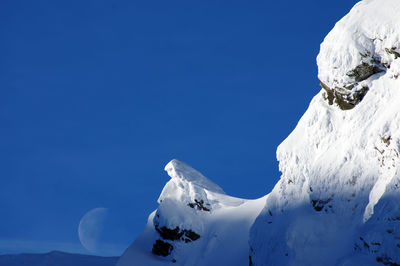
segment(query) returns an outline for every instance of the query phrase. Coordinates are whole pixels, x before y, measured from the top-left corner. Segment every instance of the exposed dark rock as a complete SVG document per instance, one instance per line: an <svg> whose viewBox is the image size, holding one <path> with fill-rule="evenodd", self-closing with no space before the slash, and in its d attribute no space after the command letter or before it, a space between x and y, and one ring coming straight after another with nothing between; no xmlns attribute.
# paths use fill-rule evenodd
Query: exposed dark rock
<svg viewBox="0 0 400 266"><path fill-rule="evenodd" d="M394 59L400 58L400 53L396 51L396 48L394 47L390 48L392 49L385 48L385 51L390 54L394 55Z"/></svg>
<svg viewBox="0 0 400 266"><path fill-rule="evenodd" d="M187 243L193 241L194 241L200 238L200 235L193 231L189 229L190 230L183 229L185 230L181 230L178 226L174 229L170 229L165 226L159 228L158 225L155 225L155 228L162 238L166 240L170 240L174 241L177 240L182 240L186 242Z"/></svg>
<svg viewBox="0 0 400 266"><path fill-rule="evenodd" d="M390 134L388 137L381 137L381 141L387 145L385 146L389 146L390 144L391 138Z"/></svg>
<svg viewBox="0 0 400 266"><path fill-rule="evenodd" d="M324 208L326 204L330 202L333 199L329 198L326 200L311 200L312 205L315 210L319 212L320 211Z"/></svg>
<svg viewBox="0 0 400 266"><path fill-rule="evenodd" d="M173 249L173 246L167 242L165 242L161 240L156 240L156 241L153 246L152 251L155 254L159 256L165 256L163 257L170 255Z"/></svg>
<svg viewBox="0 0 400 266"><path fill-rule="evenodd" d="M326 95L324 97L328 102L332 106L334 102L335 103L337 104L341 110L348 110L352 109L363 99L369 88L367 87L363 87L356 91L351 91L351 89L355 86L353 85L349 85L348 87L344 88L336 88L332 89L322 82L320 82L321 87L326 91Z"/></svg>
<svg viewBox="0 0 400 266"><path fill-rule="evenodd" d="M328 100L329 105L333 105L335 99L334 90L331 90L327 85L320 81L320 86L324 89L326 93L325 100Z"/></svg>
<svg viewBox="0 0 400 266"><path fill-rule="evenodd" d="M377 73L383 72L385 67L379 62L375 59L371 59L371 64L363 62L352 70L347 73L347 76L352 77L355 81L341 87L337 87L331 88L322 82L320 82L321 87L327 92L324 97L330 105L337 104L341 110L349 110L354 108L358 103L362 101L367 92L368 92L369 88L365 86L362 87L358 86L358 83L364 80ZM364 57L368 57L365 54Z"/></svg>
<svg viewBox="0 0 400 266"><path fill-rule="evenodd" d="M252 258L253 257L249 256L249 266L253 266Z"/></svg>
<svg viewBox="0 0 400 266"><path fill-rule="evenodd" d="M183 240L186 242L189 242L194 241L200 238L200 235L191 230L184 230L184 236L187 237Z"/></svg>
<svg viewBox="0 0 400 266"><path fill-rule="evenodd" d="M363 246L369 250L370 247L368 243L361 237L360 236L360 240L363 242Z"/></svg>
<svg viewBox="0 0 400 266"><path fill-rule="evenodd" d="M181 238L184 233L184 231L180 231L179 227L177 227L174 229L170 229L164 226L160 228L157 226L155 226L155 228L162 238L168 240L177 240Z"/></svg>
<svg viewBox="0 0 400 266"><path fill-rule="evenodd" d="M154 226L156 230L164 240L177 241L183 241L186 243L194 241L200 238L200 235L195 232L191 230L185 230L187 229L181 230L177 225L173 230L165 226L161 227L156 222ZM155 254L161 256L167 256L171 253L173 249L173 245L169 243L162 240L157 240L153 246L152 251Z"/></svg>
<svg viewBox="0 0 400 266"><path fill-rule="evenodd" d="M389 234L393 234L394 230L392 229L388 229L385 231Z"/></svg>
<svg viewBox="0 0 400 266"><path fill-rule="evenodd" d="M376 261L385 265L396 266L400 266L400 264L397 263L392 261L392 258L391 258L384 254L385 255L378 256L376 257Z"/></svg>
<svg viewBox="0 0 400 266"><path fill-rule="evenodd" d="M207 211L209 211L211 210L203 205L205 205L203 200L198 201L200 200L195 199L195 202L193 203L188 203L188 206L192 208L195 208L196 206L197 210Z"/></svg>
<svg viewBox="0 0 400 266"><path fill-rule="evenodd" d="M354 69L348 72L347 74L349 77L353 77L356 82L359 82L364 80L377 73L385 71L375 65L371 65L364 62L363 62Z"/></svg>

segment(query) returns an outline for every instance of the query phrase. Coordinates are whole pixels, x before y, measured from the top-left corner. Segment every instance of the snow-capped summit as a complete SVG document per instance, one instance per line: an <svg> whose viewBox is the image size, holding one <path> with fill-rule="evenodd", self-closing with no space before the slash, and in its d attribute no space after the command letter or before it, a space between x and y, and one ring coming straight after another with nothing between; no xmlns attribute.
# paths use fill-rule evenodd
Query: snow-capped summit
<svg viewBox="0 0 400 266"><path fill-rule="evenodd" d="M400 78L400 4L399 0L369 0L359 2L334 28L325 39L317 59L322 89L314 98L293 132L278 148L277 156L282 174L281 179L267 198L265 207L251 229L250 244L252 261L256 265L373 265L377 263L400 265L400 189L399 152L400 140Z"/></svg>
<svg viewBox="0 0 400 266"><path fill-rule="evenodd" d="M165 167L171 178L160 195L158 209L150 215L146 229L120 259L118 266L141 265L164 265L170 263L180 265L400 265L400 14L400 0L365 0L358 3L343 19L338 22L322 43L317 60L322 89L313 99L295 129L277 149L281 179L270 193L258 200L249 200L234 198L225 194L222 189L198 172L184 163L174 160Z"/></svg>
<svg viewBox="0 0 400 266"><path fill-rule="evenodd" d="M171 182L183 189L188 185L191 184L191 187L195 187L207 190L208 191L222 194L226 193L217 185L204 176L202 174L185 163L176 159L174 159L165 166L165 170L171 178ZM164 192L160 195L163 196Z"/></svg>
<svg viewBox="0 0 400 266"><path fill-rule="evenodd" d="M164 188L159 198L159 207L150 216L145 230L127 250L121 258L118 264L119 266L138 265L164 265L168 263L175 263L175 265L242 265L248 263L248 233L257 215L264 205L265 198L254 200L245 200L226 195L222 189L190 166L178 160L173 160L166 165L165 169L171 178ZM226 256L222 254L234 254L234 256Z"/></svg>

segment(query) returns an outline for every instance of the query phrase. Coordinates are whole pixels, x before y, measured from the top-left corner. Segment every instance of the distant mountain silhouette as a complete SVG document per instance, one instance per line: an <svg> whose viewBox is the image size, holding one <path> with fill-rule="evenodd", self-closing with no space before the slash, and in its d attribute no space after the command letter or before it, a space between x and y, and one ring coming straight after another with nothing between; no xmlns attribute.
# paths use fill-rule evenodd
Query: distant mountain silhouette
<svg viewBox="0 0 400 266"><path fill-rule="evenodd" d="M42 254L20 254L0 255L0 266L115 266L119 258L120 257L104 257L88 255L76 254L67 253L58 251L53 251L48 253Z"/></svg>

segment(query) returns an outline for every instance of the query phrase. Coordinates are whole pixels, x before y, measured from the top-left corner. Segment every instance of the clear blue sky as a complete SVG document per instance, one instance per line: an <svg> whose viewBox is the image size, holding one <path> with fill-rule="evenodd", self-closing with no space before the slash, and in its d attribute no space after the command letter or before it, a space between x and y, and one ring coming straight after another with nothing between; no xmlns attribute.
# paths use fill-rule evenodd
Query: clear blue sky
<svg viewBox="0 0 400 266"><path fill-rule="evenodd" d="M334 25L358 1L350 0L326 1L116 1L26 1L4 0L0 2L0 146L0 253L28 251L39 252L55 249L81 252L77 231L80 218L94 207L109 207L112 222L107 225L105 238L119 250L134 240L143 229L149 213L157 207L157 198L168 178L163 168L173 157L183 160L217 183L230 195L247 198L257 198L269 192L280 177L275 156L276 147L292 131L311 99L319 90L316 61L320 43Z"/></svg>

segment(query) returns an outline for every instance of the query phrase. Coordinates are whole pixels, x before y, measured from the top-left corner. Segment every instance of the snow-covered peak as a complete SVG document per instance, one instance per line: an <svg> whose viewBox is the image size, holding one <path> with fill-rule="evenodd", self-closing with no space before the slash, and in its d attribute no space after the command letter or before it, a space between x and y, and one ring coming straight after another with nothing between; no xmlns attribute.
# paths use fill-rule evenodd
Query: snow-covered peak
<svg viewBox="0 0 400 266"><path fill-rule="evenodd" d="M171 161L165 168L171 178L165 186L159 198L159 207L151 214L145 231L123 255L118 266L146 265L163 265L170 263L177 265L333 265L400 265L400 0L365 0L360 2L336 25L323 42L317 60L322 90L312 99L309 107L294 130L278 147L277 156L282 177L272 191L264 197L253 201L227 196L220 187L189 166L177 160Z"/></svg>
<svg viewBox="0 0 400 266"><path fill-rule="evenodd" d="M159 204L157 210L150 215L147 225L144 231L126 251L119 261L118 266L141 266L166 265L170 263L174 265L246 265L248 261L248 238L250 228L265 202L265 197L257 200L246 200L226 195L222 189L200 173L185 163L177 160L173 160L166 165L165 170L171 178L165 186L158 200ZM233 255L231 256L220 256L224 253Z"/></svg>
<svg viewBox="0 0 400 266"><path fill-rule="evenodd" d="M191 167L185 163L176 159L173 159L166 165L164 169L172 179L178 179L187 181L195 185L208 190L216 193L225 194L225 192L217 185L211 181L199 172Z"/></svg>
<svg viewBox="0 0 400 266"><path fill-rule="evenodd" d="M336 25L323 42L317 60L322 89L314 98L293 132L278 147L277 156L282 174L281 179L267 198L265 207L252 226L250 241L252 262L256 265L374 265L378 262L387 265L400 265L400 169L400 17L400 0L370 0L360 2Z"/></svg>
<svg viewBox="0 0 400 266"><path fill-rule="evenodd" d="M202 209L210 211L219 207L226 197L221 196L226 194L222 189L199 172L183 162L176 159L174 159L165 166L165 170L171 178L169 182L167 182L160 195L158 201L160 204L159 212L169 202L192 206L193 208Z"/></svg>

